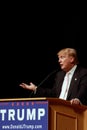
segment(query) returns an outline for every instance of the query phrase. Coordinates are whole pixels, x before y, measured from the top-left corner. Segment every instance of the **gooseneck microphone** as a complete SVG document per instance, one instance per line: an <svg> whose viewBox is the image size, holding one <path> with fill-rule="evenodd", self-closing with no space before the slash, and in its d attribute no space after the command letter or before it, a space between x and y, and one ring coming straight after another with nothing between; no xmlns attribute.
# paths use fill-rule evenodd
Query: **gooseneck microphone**
<svg viewBox="0 0 87 130"><path fill-rule="evenodd" d="M44 83L54 74L58 72L58 69L57 69L53 71L46 76L37 86L37 89L39 87ZM33 91L32 91L29 97L33 96L31 95L34 94L36 93Z"/></svg>
<svg viewBox="0 0 87 130"><path fill-rule="evenodd" d="M48 78L57 72L58 72L58 68L57 70L55 70L48 74L40 83L37 87L39 87L46 81L47 81Z"/></svg>

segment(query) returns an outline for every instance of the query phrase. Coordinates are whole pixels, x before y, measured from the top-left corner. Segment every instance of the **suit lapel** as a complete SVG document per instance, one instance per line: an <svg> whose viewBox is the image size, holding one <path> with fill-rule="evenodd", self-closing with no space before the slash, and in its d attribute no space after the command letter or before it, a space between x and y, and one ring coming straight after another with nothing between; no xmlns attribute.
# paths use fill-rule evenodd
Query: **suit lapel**
<svg viewBox="0 0 87 130"><path fill-rule="evenodd" d="M74 89L73 87L76 87L76 82L78 81L78 77L77 79L79 73L77 72L79 71L77 67L76 70L77 71L75 71L71 81L70 86L68 93L67 98L68 99Z"/></svg>

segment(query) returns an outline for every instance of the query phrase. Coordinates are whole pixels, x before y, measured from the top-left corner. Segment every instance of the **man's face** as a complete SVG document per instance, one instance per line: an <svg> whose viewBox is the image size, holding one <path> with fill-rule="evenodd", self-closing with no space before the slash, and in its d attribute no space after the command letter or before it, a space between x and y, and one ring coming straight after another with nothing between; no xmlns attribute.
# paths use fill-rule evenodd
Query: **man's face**
<svg viewBox="0 0 87 130"><path fill-rule="evenodd" d="M60 54L58 57L58 61L62 70L67 71L71 68L72 58L73 57L66 54Z"/></svg>

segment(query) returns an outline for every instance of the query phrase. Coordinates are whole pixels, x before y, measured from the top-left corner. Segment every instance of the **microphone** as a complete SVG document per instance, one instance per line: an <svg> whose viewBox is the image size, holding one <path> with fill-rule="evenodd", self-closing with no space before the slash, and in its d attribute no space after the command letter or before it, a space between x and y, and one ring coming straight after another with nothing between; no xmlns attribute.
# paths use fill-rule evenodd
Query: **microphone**
<svg viewBox="0 0 87 130"><path fill-rule="evenodd" d="M55 70L48 74L40 83L37 87L39 87L51 76L55 73L59 71L57 70L59 69Z"/></svg>
<svg viewBox="0 0 87 130"><path fill-rule="evenodd" d="M59 71L58 69L57 69L53 71L46 76L37 86L37 89L39 87L48 80L51 76ZM35 92L32 91L30 95L30 97L31 97L34 92L35 95Z"/></svg>

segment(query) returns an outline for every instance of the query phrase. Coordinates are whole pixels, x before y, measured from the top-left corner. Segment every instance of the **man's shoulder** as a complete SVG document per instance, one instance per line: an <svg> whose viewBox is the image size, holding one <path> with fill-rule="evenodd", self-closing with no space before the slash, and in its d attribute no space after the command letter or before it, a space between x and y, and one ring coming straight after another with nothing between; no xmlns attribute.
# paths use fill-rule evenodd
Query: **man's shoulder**
<svg viewBox="0 0 87 130"><path fill-rule="evenodd" d="M67 73L65 71L61 70L60 69L57 73L57 75L65 75Z"/></svg>
<svg viewBox="0 0 87 130"><path fill-rule="evenodd" d="M82 66L78 65L76 71L80 73L87 73L87 68Z"/></svg>

